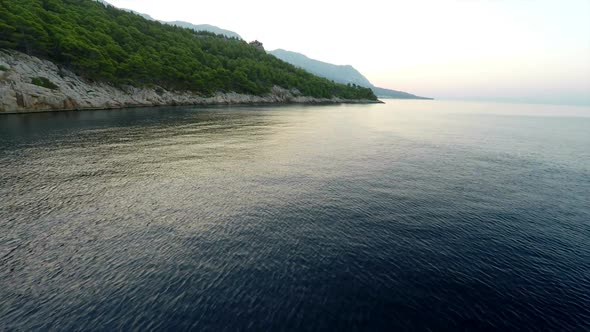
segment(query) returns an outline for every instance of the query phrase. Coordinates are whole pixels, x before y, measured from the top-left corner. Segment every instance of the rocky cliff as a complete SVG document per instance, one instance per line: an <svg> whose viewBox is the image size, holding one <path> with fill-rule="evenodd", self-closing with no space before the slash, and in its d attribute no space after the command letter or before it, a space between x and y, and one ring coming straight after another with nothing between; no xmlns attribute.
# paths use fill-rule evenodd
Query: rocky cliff
<svg viewBox="0 0 590 332"><path fill-rule="evenodd" d="M212 96L204 96L188 91L170 91L160 87L146 88L141 88L129 86L121 87L116 87L103 82L93 82L85 79L51 62L11 50L0 50L0 113L15 113L37 111L99 109L147 106L186 105L245 104L302 103L370 103L376 101L364 100L348 100L337 98L326 99L303 96L296 90L288 90L275 86L268 95L258 96L235 93L217 93Z"/></svg>

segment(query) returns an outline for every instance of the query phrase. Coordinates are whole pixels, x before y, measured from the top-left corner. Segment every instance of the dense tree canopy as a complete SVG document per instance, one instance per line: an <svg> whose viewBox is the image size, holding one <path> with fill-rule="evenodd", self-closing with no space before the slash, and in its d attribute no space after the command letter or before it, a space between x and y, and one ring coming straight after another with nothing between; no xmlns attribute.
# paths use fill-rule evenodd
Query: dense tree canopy
<svg viewBox="0 0 590 332"><path fill-rule="evenodd" d="M14 49L54 61L89 79L105 81L115 84L129 84L137 86L149 86L158 85L173 89L186 89L207 94L217 91L233 91L260 95L268 92L274 84L288 89L296 88L306 95L317 97L331 97L377 99L370 89L333 83L290 65L238 39L229 39L223 36L149 21L138 15L88 0L0 0L0 48Z"/></svg>

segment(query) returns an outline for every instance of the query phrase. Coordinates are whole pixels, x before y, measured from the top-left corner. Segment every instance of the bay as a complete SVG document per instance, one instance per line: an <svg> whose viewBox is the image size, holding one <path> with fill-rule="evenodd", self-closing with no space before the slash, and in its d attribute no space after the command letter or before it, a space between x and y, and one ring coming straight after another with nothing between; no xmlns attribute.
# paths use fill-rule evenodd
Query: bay
<svg viewBox="0 0 590 332"><path fill-rule="evenodd" d="M582 107L442 101L389 101L380 105L142 108L121 110L2 115L0 121L0 329L45 330L197 330L202 331L269 330L544 330L577 331L590 329L590 109Z"/></svg>

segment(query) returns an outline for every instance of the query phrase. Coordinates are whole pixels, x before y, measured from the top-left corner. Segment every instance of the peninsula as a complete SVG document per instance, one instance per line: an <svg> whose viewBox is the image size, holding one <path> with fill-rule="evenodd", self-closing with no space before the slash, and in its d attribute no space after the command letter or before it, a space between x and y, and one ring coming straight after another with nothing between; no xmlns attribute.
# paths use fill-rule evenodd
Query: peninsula
<svg viewBox="0 0 590 332"><path fill-rule="evenodd" d="M250 44L240 39L148 20L139 15L90 0L72 2L61 0L24 0L17 2L0 2L0 112L17 112L53 110L110 108L138 106L210 104L379 102L371 89L355 85L338 84L305 71L264 52L260 43Z"/></svg>

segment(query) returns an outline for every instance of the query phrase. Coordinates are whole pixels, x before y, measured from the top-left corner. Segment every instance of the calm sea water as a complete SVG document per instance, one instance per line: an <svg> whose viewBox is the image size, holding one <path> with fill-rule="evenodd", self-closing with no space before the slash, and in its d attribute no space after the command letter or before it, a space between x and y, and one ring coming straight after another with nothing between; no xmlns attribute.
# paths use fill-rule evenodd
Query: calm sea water
<svg viewBox="0 0 590 332"><path fill-rule="evenodd" d="M0 330L196 330L200 331L279 330L519 330L588 331L590 327L590 108L430 101L390 101L385 105L183 108L158 108L0 116Z"/></svg>

